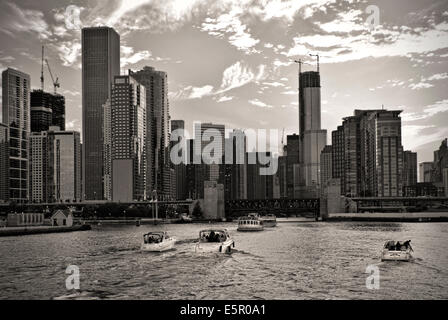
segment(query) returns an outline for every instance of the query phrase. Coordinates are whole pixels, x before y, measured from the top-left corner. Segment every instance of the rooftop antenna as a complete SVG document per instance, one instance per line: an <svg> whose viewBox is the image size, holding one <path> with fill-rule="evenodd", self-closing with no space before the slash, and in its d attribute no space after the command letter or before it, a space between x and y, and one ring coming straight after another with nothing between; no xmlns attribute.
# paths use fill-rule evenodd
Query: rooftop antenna
<svg viewBox="0 0 448 320"><path fill-rule="evenodd" d="M44 91L44 47L42 44L42 55L41 60L42 58L41 63L41 74L40 78L41 84L41 90Z"/></svg>
<svg viewBox="0 0 448 320"><path fill-rule="evenodd" d="M320 70L319 57L319 56L318 54L309 54L309 56L316 57L317 57L317 71L319 74Z"/></svg>

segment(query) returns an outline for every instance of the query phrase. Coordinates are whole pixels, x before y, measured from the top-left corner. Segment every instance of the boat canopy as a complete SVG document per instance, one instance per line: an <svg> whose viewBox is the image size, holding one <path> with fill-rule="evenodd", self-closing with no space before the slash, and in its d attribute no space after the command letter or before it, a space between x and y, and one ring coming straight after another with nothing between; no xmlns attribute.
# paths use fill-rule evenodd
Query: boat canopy
<svg viewBox="0 0 448 320"><path fill-rule="evenodd" d="M384 246L385 249L399 251L406 251L408 248L412 250L412 248L410 244L411 240L403 241L399 241L389 240L388 242L387 240Z"/></svg>
<svg viewBox="0 0 448 320"><path fill-rule="evenodd" d="M149 232L143 236L144 238L145 243L155 243L162 242L167 236L166 232Z"/></svg>
<svg viewBox="0 0 448 320"><path fill-rule="evenodd" d="M201 242L222 242L226 241L229 237L228 232L225 230L201 230L199 234L199 238Z"/></svg>

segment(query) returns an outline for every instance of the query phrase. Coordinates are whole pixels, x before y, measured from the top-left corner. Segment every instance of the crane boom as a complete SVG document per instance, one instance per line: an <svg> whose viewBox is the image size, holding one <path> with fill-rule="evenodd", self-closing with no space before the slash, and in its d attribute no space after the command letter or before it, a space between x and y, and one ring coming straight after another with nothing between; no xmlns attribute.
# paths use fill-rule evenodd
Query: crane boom
<svg viewBox="0 0 448 320"><path fill-rule="evenodd" d="M54 91L55 95L57 92L57 88L61 87L60 86L59 81L58 83L58 79L57 77L55 81L52 73L51 70L49 63L47 59L45 59L45 61L47 65L51 78L53 82L54 87Z"/></svg>
<svg viewBox="0 0 448 320"><path fill-rule="evenodd" d="M42 44L42 55L41 59L42 57L41 66L41 74L40 78L41 84L41 90L44 91L44 47Z"/></svg>

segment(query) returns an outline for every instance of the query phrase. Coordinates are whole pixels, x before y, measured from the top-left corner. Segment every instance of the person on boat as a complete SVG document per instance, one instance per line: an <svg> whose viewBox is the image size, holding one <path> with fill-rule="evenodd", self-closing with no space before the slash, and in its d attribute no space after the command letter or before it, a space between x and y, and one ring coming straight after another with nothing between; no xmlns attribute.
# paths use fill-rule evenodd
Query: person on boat
<svg viewBox="0 0 448 320"><path fill-rule="evenodd" d="M407 250L409 248L412 252L413 250L410 243L411 241L412 240L408 240L404 242L404 246L405 246Z"/></svg>
<svg viewBox="0 0 448 320"><path fill-rule="evenodd" d="M209 235L209 240L208 238L209 242L214 242L215 240L215 233L216 232L212 231L211 232Z"/></svg>

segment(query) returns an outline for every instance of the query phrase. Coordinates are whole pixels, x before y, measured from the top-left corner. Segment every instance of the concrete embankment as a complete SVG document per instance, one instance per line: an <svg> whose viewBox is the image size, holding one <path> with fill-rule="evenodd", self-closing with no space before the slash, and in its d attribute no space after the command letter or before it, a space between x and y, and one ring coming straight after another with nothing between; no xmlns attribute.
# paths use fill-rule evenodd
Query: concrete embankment
<svg viewBox="0 0 448 320"><path fill-rule="evenodd" d="M356 221L391 222L448 222L448 212L407 212L403 213L332 213L327 217L326 221Z"/></svg>
<svg viewBox="0 0 448 320"><path fill-rule="evenodd" d="M82 231L90 230L91 226L87 224L85 225L76 225L69 227L62 227L44 226L22 227L6 227L0 229L0 237L15 236L19 236L35 234L56 233Z"/></svg>

